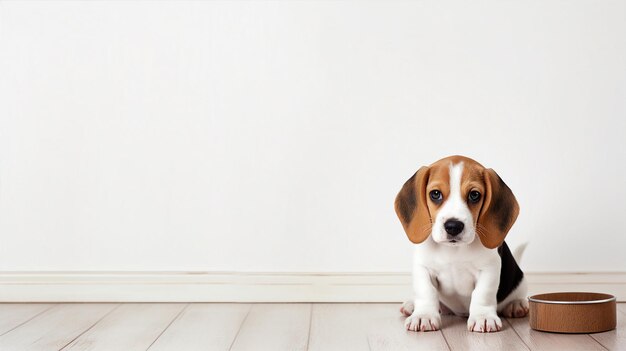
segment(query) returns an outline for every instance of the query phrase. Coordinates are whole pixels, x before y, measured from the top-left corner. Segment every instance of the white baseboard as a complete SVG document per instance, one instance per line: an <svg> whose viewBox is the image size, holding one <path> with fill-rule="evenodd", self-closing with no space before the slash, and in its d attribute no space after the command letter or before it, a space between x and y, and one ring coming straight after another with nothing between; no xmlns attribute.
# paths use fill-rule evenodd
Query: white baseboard
<svg viewBox="0 0 626 351"><path fill-rule="evenodd" d="M247 273L225 272L1 272L0 277L0 302L401 302L411 297L410 273ZM610 293L618 297L618 301L626 301L626 272L610 273L525 273L529 283L529 293L561 291L589 291Z"/></svg>

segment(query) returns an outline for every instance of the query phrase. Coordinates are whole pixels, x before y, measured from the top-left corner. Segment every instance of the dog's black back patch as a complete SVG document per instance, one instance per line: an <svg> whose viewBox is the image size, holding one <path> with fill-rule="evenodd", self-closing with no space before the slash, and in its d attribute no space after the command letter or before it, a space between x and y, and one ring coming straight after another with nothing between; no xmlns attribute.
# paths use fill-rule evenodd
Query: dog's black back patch
<svg viewBox="0 0 626 351"><path fill-rule="evenodd" d="M497 293L497 302L499 303L505 299L511 292L517 288L524 276L522 271L519 267L505 241L497 250L502 262L500 276L500 281Z"/></svg>

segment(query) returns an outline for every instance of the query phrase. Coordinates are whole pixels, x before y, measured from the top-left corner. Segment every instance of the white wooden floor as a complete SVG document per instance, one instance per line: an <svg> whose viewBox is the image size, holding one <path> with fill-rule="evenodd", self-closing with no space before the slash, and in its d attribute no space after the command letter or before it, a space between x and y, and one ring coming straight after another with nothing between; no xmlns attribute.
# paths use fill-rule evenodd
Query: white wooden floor
<svg viewBox="0 0 626 351"><path fill-rule="evenodd" d="M457 317L444 317L442 332L417 333L405 331L398 304L213 304L209 303L179 304L0 304L0 350L113 350L189 351L197 350L455 350L626 350L626 304L618 304L618 330L590 335L570 335L535 332L529 329L527 318L504 320L504 328L500 333L485 334L471 333L466 330L466 319Z"/></svg>

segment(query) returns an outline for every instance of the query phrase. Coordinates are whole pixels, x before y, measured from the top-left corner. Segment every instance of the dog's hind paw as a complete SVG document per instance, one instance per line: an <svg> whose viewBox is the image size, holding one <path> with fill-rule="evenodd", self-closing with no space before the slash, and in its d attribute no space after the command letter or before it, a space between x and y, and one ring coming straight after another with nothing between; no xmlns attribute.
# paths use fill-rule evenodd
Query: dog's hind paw
<svg viewBox="0 0 626 351"><path fill-rule="evenodd" d="M528 302L525 300L516 300L509 303L501 312L502 315L507 318L520 318L524 317L528 314L529 310Z"/></svg>
<svg viewBox="0 0 626 351"><path fill-rule="evenodd" d="M410 316L413 312L414 310L414 303L411 301L405 301L400 308L400 312L404 315L406 316Z"/></svg>

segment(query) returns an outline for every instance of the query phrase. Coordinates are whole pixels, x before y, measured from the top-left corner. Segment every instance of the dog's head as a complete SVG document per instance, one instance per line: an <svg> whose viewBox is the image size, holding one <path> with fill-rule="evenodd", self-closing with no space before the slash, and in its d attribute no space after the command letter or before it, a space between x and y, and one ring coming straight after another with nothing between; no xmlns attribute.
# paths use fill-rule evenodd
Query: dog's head
<svg viewBox="0 0 626 351"><path fill-rule="evenodd" d="M406 181L395 200L395 210L409 239L414 243L422 243L430 234L435 242L454 246L472 243L477 235L484 246L491 249L500 246L519 214L519 206L511 190L492 169L488 169L472 159L461 156L451 156L440 160L427 167L422 167L410 178Z"/></svg>

